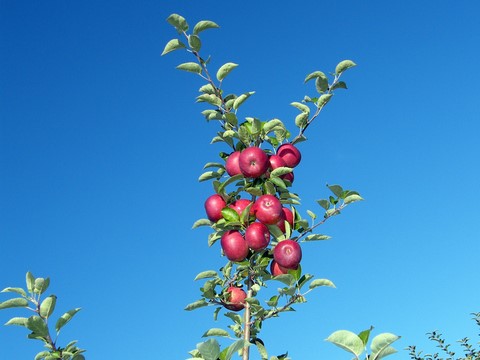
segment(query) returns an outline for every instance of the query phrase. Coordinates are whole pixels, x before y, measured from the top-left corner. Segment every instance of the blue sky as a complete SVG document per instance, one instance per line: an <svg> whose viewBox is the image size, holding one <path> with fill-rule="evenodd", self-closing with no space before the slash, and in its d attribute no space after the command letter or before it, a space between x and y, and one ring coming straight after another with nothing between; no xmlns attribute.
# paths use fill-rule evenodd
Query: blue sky
<svg viewBox="0 0 480 360"><path fill-rule="evenodd" d="M183 14L192 25L203 18L215 21L222 28L203 33L204 54L212 54L212 70L229 61L240 64L223 85L231 92L256 91L238 114L267 120L277 116L292 128L296 110L288 104L316 91L302 82L307 74L318 69L329 73L341 59L352 59L359 65L344 74L349 90L339 91L307 134L310 140L299 145L304 159L295 174L294 190L302 197L302 210L319 210L314 200L327 196L326 183L338 183L360 192L367 201L348 207L342 215L329 221L321 231L332 236L331 241L304 245L303 270L334 281L338 289L319 289L297 310L265 324L263 338L272 355L288 350L293 359L345 358L349 356L322 340L338 328L359 331L375 325L375 333L390 332L403 336L396 346L399 350L413 344L431 351L424 334L438 328L452 341L477 333L468 313L479 311L479 175L478 171L480 103L478 99L480 29L477 16L480 6L474 1L332 2L305 1L297 4L247 1L235 5L212 1L104 1L93 3L55 1L0 1L0 288L23 285L26 271L53 279L51 289L58 297L56 316L76 306L83 309L61 335L60 342L78 339L90 359L184 359L206 329L224 325L223 321L214 324L209 307L189 314L182 309L200 295L193 277L202 270L217 269L224 264L217 247L207 248L208 229L191 230L192 223L203 216L203 201L212 193L211 184L196 182L205 162L216 160L223 145L208 145L217 130L215 123L206 123L200 113L205 107L194 102L202 80L174 68L191 58L179 51L160 58L165 43L177 34L165 20L173 12ZM0 327L0 358L31 359L42 345L26 339L25 329ZM0 311L0 324L19 314L17 310ZM408 358L404 350L396 358Z"/></svg>

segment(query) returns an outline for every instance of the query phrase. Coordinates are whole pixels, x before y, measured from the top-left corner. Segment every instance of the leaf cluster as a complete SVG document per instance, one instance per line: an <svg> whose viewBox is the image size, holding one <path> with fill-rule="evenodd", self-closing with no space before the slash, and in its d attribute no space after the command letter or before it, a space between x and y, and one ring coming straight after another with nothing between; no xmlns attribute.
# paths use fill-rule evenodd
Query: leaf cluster
<svg viewBox="0 0 480 360"><path fill-rule="evenodd" d="M53 338L48 323L55 309L57 299L57 295L50 295L44 298L42 297L50 285L50 278L36 278L29 272L26 273L26 290L20 287L8 287L2 290L1 293L12 293L20 296L0 302L0 310L11 308L24 308L34 313L29 317L13 317L4 325L12 325L25 327L29 331L28 338L42 341L47 350L39 352L35 357L35 360L51 360L55 359L70 360L84 360L84 356L82 355L85 351L76 346L77 341L71 341L64 347L57 346L57 339L61 330L74 316L81 308L76 308L66 312L58 318L55 324L55 338Z"/></svg>

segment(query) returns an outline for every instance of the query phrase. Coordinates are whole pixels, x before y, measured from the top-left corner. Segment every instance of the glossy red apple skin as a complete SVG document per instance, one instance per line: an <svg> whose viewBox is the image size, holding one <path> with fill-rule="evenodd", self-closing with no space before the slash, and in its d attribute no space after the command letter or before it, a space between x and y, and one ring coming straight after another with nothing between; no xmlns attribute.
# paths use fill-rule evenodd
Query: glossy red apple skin
<svg viewBox="0 0 480 360"><path fill-rule="evenodd" d="M225 232L221 238L221 246L225 255L230 261L238 262L244 260L248 254L249 250L247 243L242 235L239 231L235 230L230 230Z"/></svg>
<svg viewBox="0 0 480 360"><path fill-rule="evenodd" d="M249 248L254 251L259 251L265 249L268 245L270 241L270 234L269 230L267 226L259 222L254 222L247 227L245 231L245 239L247 243Z"/></svg>
<svg viewBox="0 0 480 360"><path fill-rule="evenodd" d="M219 220L223 218L221 211L223 208L227 206L225 201L220 195L216 194L215 194L207 198L207 199L204 204L205 209L208 219L213 222L217 222Z"/></svg>
<svg viewBox="0 0 480 360"><path fill-rule="evenodd" d="M280 167L287 167L287 165L283 158L278 155L272 155L270 156L269 157L269 163L270 167L272 170L276 169Z"/></svg>
<svg viewBox="0 0 480 360"><path fill-rule="evenodd" d="M293 218L293 214L291 210L285 207L283 207L282 210L282 214L281 218L276 225L279 227L282 232L285 232L286 230L285 225L285 221L287 221L290 225L291 229L293 227L293 223L294 219Z"/></svg>
<svg viewBox="0 0 480 360"><path fill-rule="evenodd" d="M286 174L280 177L282 178L282 179L290 181L291 184L293 184L294 180L294 174L295 173L291 172Z"/></svg>
<svg viewBox="0 0 480 360"><path fill-rule="evenodd" d="M292 240L288 239L287 240L281 241L276 245L273 252L273 256L276 263L281 266L288 269L297 269L302 257L302 253L300 245L296 242Z"/></svg>
<svg viewBox="0 0 480 360"><path fill-rule="evenodd" d="M280 156L285 162L286 163L288 167L294 168L295 167L300 163L301 159L301 155L300 151L293 145L288 143L280 146L277 150L276 155Z"/></svg>
<svg viewBox="0 0 480 360"><path fill-rule="evenodd" d="M268 155L259 147L248 147L241 152L239 156L239 166L242 173L245 177L253 178L257 178L265 174L268 169L269 165Z"/></svg>
<svg viewBox="0 0 480 360"><path fill-rule="evenodd" d="M238 287L231 286L225 291L229 294L227 302L224 306L228 309L232 311L239 311L243 309L245 304L245 300L247 296L246 292L242 289Z"/></svg>
<svg viewBox="0 0 480 360"><path fill-rule="evenodd" d="M267 225L272 225L278 223L282 215L282 205L279 200L273 195L263 195L259 196L252 207L254 212L255 217L261 222Z"/></svg>
<svg viewBox="0 0 480 360"><path fill-rule="evenodd" d="M239 164L240 151L235 151L229 155L226 161L225 168L227 173L231 176L237 175L242 173Z"/></svg>
<svg viewBox="0 0 480 360"><path fill-rule="evenodd" d="M284 274L287 274L289 269L285 268L281 266L274 260L273 259L270 265L270 271L272 275L272 276L276 276Z"/></svg>
<svg viewBox="0 0 480 360"><path fill-rule="evenodd" d="M238 199L228 206L233 209L237 212L240 217L243 211L244 211L246 207L252 203L250 200L244 199ZM254 215L253 206L253 204L249 212L250 215Z"/></svg>

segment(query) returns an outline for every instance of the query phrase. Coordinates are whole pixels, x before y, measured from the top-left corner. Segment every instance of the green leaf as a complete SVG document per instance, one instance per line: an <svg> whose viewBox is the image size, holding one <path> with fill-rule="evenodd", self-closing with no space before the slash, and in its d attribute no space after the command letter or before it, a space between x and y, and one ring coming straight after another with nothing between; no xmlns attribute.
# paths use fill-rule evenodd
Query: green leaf
<svg viewBox="0 0 480 360"><path fill-rule="evenodd" d="M252 95L256 92L253 91L252 92L248 92L240 95L240 96L236 98L233 104L233 109L236 110Z"/></svg>
<svg viewBox="0 0 480 360"><path fill-rule="evenodd" d="M289 105L295 106L294 107L301 111L305 113L310 113L310 108L306 105L302 103L298 102L293 102Z"/></svg>
<svg viewBox="0 0 480 360"><path fill-rule="evenodd" d="M194 27L193 32L194 35L199 35L197 34L205 30L215 28L219 28L219 25L218 25L212 21L205 20L201 20L203 21L199 21Z"/></svg>
<svg viewBox="0 0 480 360"><path fill-rule="evenodd" d="M223 116L225 116L225 120L231 125L236 126L238 124L238 120L236 115L233 113L227 113Z"/></svg>
<svg viewBox="0 0 480 360"><path fill-rule="evenodd" d="M238 64L237 64L229 62L221 66L217 72L216 76L218 81L222 81L232 70L238 66Z"/></svg>
<svg viewBox="0 0 480 360"><path fill-rule="evenodd" d="M9 308L22 307L26 307L28 306L28 302L26 299L22 298L13 298L0 303L0 310Z"/></svg>
<svg viewBox="0 0 480 360"><path fill-rule="evenodd" d="M209 162L205 164L203 168L204 169L212 167L220 168L224 168L224 165L220 163L214 162Z"/></svg>
<svg viewBox="0 0 480 360"><path fill-rule="evenodd" d="M239 214L233 209L228 207L226 207L221 210L221 212L222 216L229 222L239 222L240 220Z"/></svg>
<svg viewBox="0 0 480 360"><path fill-rule="evenodd" d="M213 94L202 94L196 98L196 102L205 102L211 105L219 107L223 104L220 98ZM221 116L215 116L217 115L213 116L214 117L208 116L209 121L210 120L215 119L221 119ZM215 110L215 114L219 114L216 112Z"/></svg>
<svg viewBox="0 0 480 360"><path fill-rule="evenodd" d="M75 308L63 314L57 321L55 327L57 333L59 332L61 328L67 324L73 317L73 316L81 310L81 308Z"/></svg>
<svg viewBox="0 0 480 360"><path fill-rule="evenodd" d="M316 219L317 217L317 215L311 211L309 210L307 210L307 214L313 219Z"/></svg>
<svg viewBox="0 0 480 360"><path fill-rule="evenodd" d="M222 174L220 172L216 171L206 171L208 172L204 172L198 179L199 183L200 182L213 179L218 179L220 178Z"/></svg>
<svg viewBox="0 0 480 360"><path fill-rule="evenodd" d="M326 286L330 287L335 288L335 286L333 282L327 279L316 279L312 281L309 286L309 289L311 289L322 286Z"/></svg>
<svg viewBox="0 0 480 360"><path fill-rule="evenodd" d="M57 297L54 295L50 295L52 296L49 296L43 300L40 306L40 315L44 318L48 318L53 312L55 308L56 302Z"/></svg>
<svg viewBox="0 0 480 360"><path fill-rule="evenodd" d="M175 39L171 39L166 45L161 55L162 56L166 54L179 49L186 48L185 44L180 41L181 40Z"/></svg>
<svg viewBox="0 0 480 360"><path fill-rule="evenodd" d="M50 282L49 278L36 278L34 284L34 292L38 294L42 294L46 291L48 287Z"/></svg>
<svg viewBox="0 0 480 360"><path fill-rule="evenodd" d="M218 342L214 339L209 339L208 341L201 343L197 344L197 348L202 356L204 360L217 360L219 355L220 355L220 347Z"/></svg>
<svg viewBox="0 0 480 360"><path fill-rule="evenodd" d="M46 359L48 356L49 358L50 352L48 351L42 351L38 353L37 353L34 359L35 360L39 360Z"/></svg>
<svg viewBox="0 0 480 360"><path fill-rule="evenodd" d="M275 169L270 173L270 177L278 177L292 172L293 170L292 168L286 167L279 167Z"/></svg>
<svg viewBox="0 0 480 360"><path fill-rule="evenodd" d="M2 293L6 292L10 292L18 294L22 296L26 297L27 294L26 293L24 290L25 289L14 287L8 287L4 289L0 292Z"/></svg>
<svg viewBox="0 0 480 360"><path fill-rule="evenodd" d="M212 278L218 276L217 272L213 270L207 270L209 271L204 271L198 274L197 275L194 280L194 281L207 278Z"/></svg>
<svg viewBox="0 0 480 360"><path fill-rule="evenodd" d="M201 299L199 300L189 304L185 307L185 310L189 311L197 309L203 307L208 306L208 303L203 299Z"/></svg>
<svg viewBox="0 0 480 360"><path fill-rule="evenodd" d="M333 95L334 94L325 94L320 96L316 104L318 108L325 106L330 100Z"/></svg>
<svg viewBox="0 0 480 360"><path fill-rule="evenodd" d="M14 317L8 321L3 325L13 325L22 326L26 326L26 325L28 318L22 317Z"/></svg>
<svg viewBox="0 0 480 360"><path fill-rule="evenodd" d="M219 336L225 337L229 337L230 335L227 331L220 328L214 328L210 329L203 334L202 337Z"/></svg>
<svg viewBox="0 0 480 360"><path fill-rule="evenodd" d="M204 226L211 226L212 222L208 219L200 219L196 221L195 222L192 226L192 229L199 228L197 227Z"/></svg>
<svg viewBox="0 0 480 360"><path fill-rule="evenodd" d="M208 94L215 94L216 92L213 86L209 83L207 84L206 84L201 87L200 86L199 92L205 93ZM214 109L213 111L215 111Z"/></svg>
<svg viewBox="0 0 480 360"><path fill-rule="evenodd" d="M27 290L31 293L33 293L35 284L35 277L29 272L27 272L26 275L26 280Z"/></svg>
<svg viewBox="0 0 480 360"><path fill-rule="evenodd" d="M167 22L176 28L177 32L180 33L187 31L189 27L187 22L185 18L177 14L172 14L167 18Z"/></svg>
<svg viewBox="0 0 480 360"><path fill-rule="evenodd" d="M364 346L362 341L355 333L345 330L339 330L331 334L326 340L343 349L353 354L358 360L358 356L364 351Z"/></svg>
<svg viewBox="0 0 480 360"><path fill-rule="evenodd" d="M197 52L200 50L201 46L201 41L199 37L195 35L191 35L189 36L188 37L188 41L189 45L192 50Z"/></svg>
<svg viewBox="0 0 480 360"><path fill-rule="evenodd" d="M334 193L337 197L341 197L343 193L343 188L339 185L327 185L327 186L333 194Z"/></svg>
<svg viewBox="0 0 480 360"><path fill-rule="evenodd" d="M282 121L278 119L272 119L264 124L263 129L266 135L267 134L276 129L286 130L285 129L285 127Z"/></svg>
<svg viewBox="0 0 480 360"><path fill-rule="evenodd" d="M47 326L42 318L39 318L41 317L35 315L28 318L26 323L26 327L30 330L37 336L43 337L47 337L49 333Z"/></svg>
<svg viewBox="0 0 480 360"><path fill-rule="evenodd" d="M220 185L217 191L218 193L222 193L225 187L234 182L239 181L237 180L243 179L243 175L242 174L238 174L231 177L224 182Z"/></svg>
<svg viewBox="0 0 480 360"><path fill-rule="evenodd" d="M300 128L302 128L306 125L308 121L309 115L308 113L301 113L297 115L295 119L295 125Z"/></svg>
<svg viewBox="0 0 480 360"><path fill-rule="evenodd" d="M328 78L322 72L322 75L317 77L315 83L316 89L320 94L323 93L328 90L329 85L328 84Z"/></svg>
<svg viewBox="0 0 480 360"><path fill-rule="evenodd" d="M268 360L268 354L264 345L259 341L255 341L255 345L256 345L258 350L261 357L261 360Z"/></svg>
<svg viewBox="0 0 480 360"><path fill-rule="evenodd" d="M315 71L306 76L304 83L308 82L309 80L316 79L320 77L326 78L326 76L323 72L319 71Z"/></svg>
<svg viewBox="0 0 480 360"><path fill-rule="evenodd" d="M356 66L356 65L353 61L349 60L344 60L339 63L338 63L336 67L335 72L337 75L341 74L341 73L350 68Z"/></svg>
<svg viewBox="0 0 480 360"><path fill-rule="evenodd" d="M198 63L192 62L187 62L181 64L176 67L177 69L185 71L199 74L202 72L202 68Z"/></svg>
<svg viewBox="0 0 480 360"><path fill-rule="evenodd" d="M344 203L347 204L352 203L358 201L365 200L362 197L356 194L355 194L347 196L344 200Z"/></svg>
<svg viewBox="0 0 480 360"><path fill-rule="evenodd" d="M85 360L85 357L81 354L76 354L76 356L75 354L71 360Z"/></svg>
<svg viewBox="0 0 480 360"><path fill-rule="evenodd" d="M317 234L311 234L306 237L304 241L314 241L325 240L329 240L331 237L327 235Z"/></svg>
<svg viewBox="0 0 480 360"><path fill-rule="evenodd" d="M322 199L321 200L317 200L317 202L320 206L326 210L328 210L330 207L330 202L328 200Z"/></svg>
<svg viewBox="0 0 480 360"><path fill-rule="evenodd" d="M273 278L273 279L281 282L288 286L292 286L295 284L296 280L294 276L290 274L282 274L274 277Z"/></svg>
<svg viewBox="0 0 480 360"><path fill-rule="evenodd" d="M340 81L338 82L334 85L332 86L332 90L341 89L347 89L347 86L345 82L344 81Z"/></svg>
<svg viewBox="0 0 480 360"><path fill-rule="evenodd" d="M370 328L363 331L358 334L359 338L361 338L363 342L364 346L368 346L367 345L371 331L373 330L373 326L370 327Z"/></svg>
<svg viewBox="0 0 480 360"><path fill-rule="evenodd" d="M384 357L392 354L396 352L394 348L389 345L396 341L401 337L391 333L382 333L373 338L371 345L371 351L372 349L371 358L373 360L378 360Z"/></svg>
<svg viewBox="0 0 480 360"><path fill-rule="evenodd" d="M246 346L250 346L250 343L246 342L242 339L243 340L238 340L225 349L226 350L225 357L223 360L230 360L234 354Z"/></svg>

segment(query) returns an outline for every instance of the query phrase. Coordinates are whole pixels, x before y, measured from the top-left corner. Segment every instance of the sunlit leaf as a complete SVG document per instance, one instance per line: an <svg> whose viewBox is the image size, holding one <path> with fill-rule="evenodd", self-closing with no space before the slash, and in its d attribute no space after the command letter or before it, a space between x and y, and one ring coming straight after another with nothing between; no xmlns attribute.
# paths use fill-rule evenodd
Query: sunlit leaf
<svg viewBox="0 0 480 360"><path fill-rule="evenodd" d="M25 293L24 289L15 287L7 287L1 291L2 293L9 292L18 294L24 296L26 296L26 291Z"/></svg>
<svg viewBox="0 0 480 360"><path fill-rule="evenodd" d="M304 241L318 241L327 240L331 238L331 237L327 235L317 234L312 234L305 237Z"/></svg>
<svg viewBox="0 0 480 360"><path fill-rule="evenodd" d="M46 323L40 317L35 315L28 318L26 323L26 327L34 333L39 336L44 337L48 336L49 332Z"/></svg>
<svg viewBox="0 0 480 360"><path fill-rule="evenodd" d="M325 286L335 288L335 286L333 282L327 279L315 279L310 283L309 288L312 289L316 287Z"/></svg>
<svg viewBox="0 0 480 360"><path fill-rule="evenodd" d="M57 333L59 332L61 328L67 324L74 316L76 314L82 309L80 308L76 308L71 310L70 310L63 314L57 321L55 327Z"/></svg>
<svg viewBox="0 0 480 360"><path fill-rule="evenodd" d="M208 306L208 303L203 299L201 299L199 300L189 304L185 307L185 310L189 311L197 309L203 307Z"/></svg>
<svg viewBox="0 0 480 360"><path fill-rule="evenodd" d="M361 338L363 342L364 346L368 346L367 345L371 331L373 330L373 326L370 327L370 328L363 331L358 334L359 338Z"/></svg>
<svg viewBox="0 0 480 360"><path fill-rule="evenodd" d="M203 334L202 337L218 336L225 337L229 337L230 335L226 330L219 328L214 328L210 329Z"/></svg>
<svg viewBox="0 0 480 360"><path fill-rule="evenodd" d="M350 195L345 198L344 201L345 204L353 203L354 202L363 200L364 199L360 196L355 194L351 195Z"/></svg>
<svg viewBox="0 0 480 360"><path fill-rule="evenodd" d="M194 35L199 35L197 34L205 30L215 28L219 28L219 24L218 26L215 22L206 20L201 20L203 21L199 21L194 27L193 32Z"/></svg>
<svg viewBox="0 0 480 360"><path fill-rule="evenodd" d="M204 226L211 226L212 224L212 222L208 219L200 219L196 221L195 221L193 225L192 224L192 229L199 228L197 227Z"/></svg>
<svg viewBox="0 0 480 360"><path fill-rule="evenodd" d="M166 45L161 55L163 56L164 55L171 52L179 49L186 48L186 45L179 40L177 39L171 39Z"/></svg>
<svg viewBox="0 0 480 360"><path fill-rule="evenodd" d="M330 100L333 95L334 94L325 94L320 96L316 104L318 108L325 106Z"/></svg>
<svg viewBox="0 0 480 360"><path fill-rule="evenodd" d="M304 83L308 82L310 80L315 79L320 77L325 78L326 78L326 76L323 72L319 71L315 71L306 76Z"/></svg>
<svg viewBox="0 0 480 360"><path fill-rule="evenodd" d="M40 306L40 315L44 318L48 318L53 312L55 308L56 302L57 297L55 295L51 295L51 296L46 297L42 302Z"/></svg>
<svg viewBox="0 0 480 360"><path fill-rule="evenodd" d="M396 351L393 347L389 346L401 337L391 333L382 333L373 338L371 345L371 351L372 349L371 358L373 360L378 360L388 355L392 354L396 352Z"/></svg>
<svg viewBox="0 0 480 360"><path fill-rule="evenodd" d="M222 81L232 70L238 66L238 64L237 64L229 62L221 66L217 72L216 76L218 81Z"/></svg>
<svg viewBox="0 0 480 360"><path fill-rule="evenodd" d="M197 348L202 356L203 360L217 360L219 356L220 352L220 346L218 342L214 339L209 339L208 341L198 344L197 343Z"/></svg>
<svg viewBox="0 0 480 360"><path fill-rule="evenodd" d="M208 271L204 271L198 274L197 275L194 279L194 281L207 278L212 278L218 276L217 272L213 270L206 270Z"/></svg>
<svg viewBox="0 0 480 360"><path fill-rule="evenodd" d="M14 317L5 323L5 325L13 325L22 326L26 326L26 325L28 318L22 317Z"/></svg>
<svg viewBox="0 0 480 360"><path fill-rule="evenodd" d="M236 98L233 104L233 109L236 110L252 95L256 92L251 91L253 92L248 92L240 95L240 96Z"/></svg>
<svg viewBox="0 0 480 360"><path fill-rule="evenodd" d="M349 60L343 60L336 66L335 73L338 75L350 68L356 66L356 65L353 61Z"/></svg>
<svg viewBox="0 0 480 360"><path fill-rule="evenodd" d="M199 51L201 47L201 41L199 37L195 35L192 35L188 36L188 41L190 48L194 51Z"/></svg>
<svg viewBox="0 0 480 360"><path fill-rule="evenodd" d="M306 113L310 113L310 108L306 105L302 103L298 102L293 102L289 105L295 106L294 107L301 111Z"/></svg>
<svg viewBox="0 0 480 360"><path fill-rule="evenodd" d="M357 357L363 352L364 346L362 341L355 333L345 330L340 330L331 334L326 340L343 349L351 353Z"/></svg>
<svg viewBox="0 0 480 360"><path fill-rule="evenodd" d="M202 68L198 63L192 62L187 62L181 64L176 67L177 69L185 71L199 74L202 72Z"/></svg>
<svg viewBox="0 0 480 360"><path fill-rule="evenodd" d="M167 18L167 22L176 28L177 32L181 33L187 31L189 27L187 22L185 18L180 15L176 14L172 14Z"/></svg>
<svg viewBox="0 0 480 360"><path fill-rule="evenodd" d="M329 85L328 84L328 78L325 75L317 77L315 82L316 90L320 93L322 93L328 90Z"/></svg>
<svg viewBox="0 0 480 360"><path fill-rule="evenodd" d="M29 303L28 302L26 299L22 298L13 298L0 303L0 310L9 308L22 307L27 307Z"/></svg>

